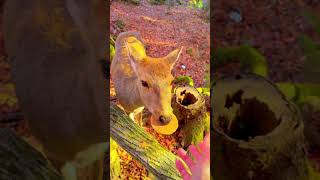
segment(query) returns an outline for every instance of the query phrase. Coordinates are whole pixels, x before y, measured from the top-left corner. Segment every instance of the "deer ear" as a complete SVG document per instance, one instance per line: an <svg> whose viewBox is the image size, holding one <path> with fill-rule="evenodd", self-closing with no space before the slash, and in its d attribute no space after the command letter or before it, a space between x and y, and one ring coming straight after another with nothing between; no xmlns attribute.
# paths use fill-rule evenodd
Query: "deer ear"
<svg viewBox="0 0 320 180"><path fill-rule="evenodd" d="M137 64L143 60L146 56L146 54L145 49L143 45L139 40L134 37L129 37L127 41L126 46L128 50L129 60L130 58L130 63L133 69L136 70Z"/></svg>
<svg viewBox="0 0 320 180"><path fill-rule="evenodd" d="M167 60L170 65L171 63L171 69L175 63L178 59L183 49L183 47L179 48L181 49L177 49L173 51L166 56L166 60Z"/></svg>

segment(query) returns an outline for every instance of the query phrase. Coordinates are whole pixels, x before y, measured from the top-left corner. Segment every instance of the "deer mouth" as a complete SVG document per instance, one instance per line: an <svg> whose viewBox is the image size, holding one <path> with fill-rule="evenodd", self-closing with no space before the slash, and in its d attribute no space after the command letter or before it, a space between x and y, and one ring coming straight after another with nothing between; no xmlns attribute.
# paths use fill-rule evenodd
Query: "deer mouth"
<svg viewBox="0 0 320 180"><path fill-rule="evenodd" d="M172 117L170 121L166 124L165 125L161 123L157 120L155 120L154 116L151 116L151 122L150 120L152 128L158 133L160 134L169 135L173 134L177 129L178 127L178 121L176 117L174 116Z"/></svg>

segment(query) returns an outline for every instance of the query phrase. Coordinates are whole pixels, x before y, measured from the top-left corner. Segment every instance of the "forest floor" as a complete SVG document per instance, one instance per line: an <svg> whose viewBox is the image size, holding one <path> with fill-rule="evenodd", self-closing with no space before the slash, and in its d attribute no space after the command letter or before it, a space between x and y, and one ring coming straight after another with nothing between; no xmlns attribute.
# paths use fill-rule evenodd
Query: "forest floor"
<svg viewBox="0 0 320 180"><path fill-rule="evenodd" d="M152 57L161 57L165 56L172 51L181 47L185 47L173 70L173 76L186 75L190 76L194 79L196 87L204 84L204 74L209 70L210 52L210 27L209 20L206 20L203 16L203 11L191 8L180 6L171 7L169 10L167 5L152 5L146 1L141 1L141 4L137 6L119 1L114 1L111 3L110 16L111 25L110 34L116 37L120 32L129 31L136 31L140 33L144 41L145 41L147 54Z"/></svg>
<svg viewBox="0 0 320 180"><path fill-rule="evenodd" d="M110 24L110 32L113 37L117 37L120 32L131 31L136 31L140 33L145 43L147 55L153 57L161 57L165 56L172 51L183 46L184 48L172 71L174 77L185 75L190 76L194 81L196 87L204 86L205 82L204 74L209 73L210 53L210 24L208 19L206 19L202 10L191 8L184 6L175 6L168 9L168 5L152 5L148 2L143 0L138 6L118 1L111 2ZM147 178L148 174L145 168L122 149L118 149L121 161L121 175L123 179L143 179ZM177 143L179 136L178 132L170 136L164 136L157 133L151 128L144 128L157 139L159 143L166 147L174 154L179 146ZM110 81L111 85L111 89L110 93L111 99L116 100L112 81Z"/></svg>
<svg viewBox="0 0 320 180"><path fill-rule="evenodd" d="M238 45L248 44L257 49L267 60L269 72L269 78L274 82L297 82L301 76L301 72L305 57L298 43L299 38L303 34L307 34L318 43L320 42L320 36L316 33L315 29L308 20L301 12L306 8L314 12L320 17L320 4L318 1L304 0L284 0L280 1L260 0L248 0L244 1L238 0L230 0L226 1L215 1L212 15L213 31L212 29L213 40L212 44L213 48L221 47L240 46ZM218 72L223 74L236 73L240 72L239 64L232 63L226 66L216 69L210 69L214 73ZM319 171L320 169L320 147L310 149L309 156L315 163ZM320 134L320 112L313 114L312 122Z"/></svg>

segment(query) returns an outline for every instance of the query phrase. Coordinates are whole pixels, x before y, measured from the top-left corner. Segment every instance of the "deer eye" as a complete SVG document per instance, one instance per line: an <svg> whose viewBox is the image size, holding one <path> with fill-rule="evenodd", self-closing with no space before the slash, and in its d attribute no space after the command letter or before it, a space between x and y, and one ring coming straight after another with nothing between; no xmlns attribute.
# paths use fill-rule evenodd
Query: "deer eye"
<svg viewBox="0 0 320 180"><path fill-rule="evenodd" d="M147 82L142 80L141 79L141 83L143 87L149 88L149 86Z"/></svg>

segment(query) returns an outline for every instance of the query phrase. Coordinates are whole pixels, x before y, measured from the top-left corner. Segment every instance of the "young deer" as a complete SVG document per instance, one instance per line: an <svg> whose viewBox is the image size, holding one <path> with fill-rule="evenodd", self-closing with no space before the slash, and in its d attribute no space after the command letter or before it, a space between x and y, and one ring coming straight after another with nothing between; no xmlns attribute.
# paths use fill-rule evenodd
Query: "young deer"
<svg viewBox="0 0 320 180"><path fill-rule="evenodd" d="M176 117L173 113L171 105L171 93L173 77L171 73L172 68L181 53L182 48L179 50L175 50L165 57L159 58L154 58L147 56L140 36L137 32L127 32L121 33L118 37L115 45L116 53L112 61L111 70L112 79L114 83L117 96L117 98L122 106L128 113L132 113L137 109L141 109L141 107L145 107L152 113L151 122L152 127L158 132L164 134L171 134L175 132L178 126L178 122Z"/></svg>
<svg viewBox="0 0 320 180"><path fill-rule="evenodd" d="M87 165L101 158L108 147L107 143L108 139L109 124L107 120L107 84L104 78L100 60L107 58L105 40L107 33L107 8L104 0L52 0L48 1L32 0L7 0L4 9L4 32L5 44L9 57L14 82L16 86L16 92L21 108L29 122L32 134L41 142L47 157L59 164L65 180L76 179L76 169Z"/></svg>

